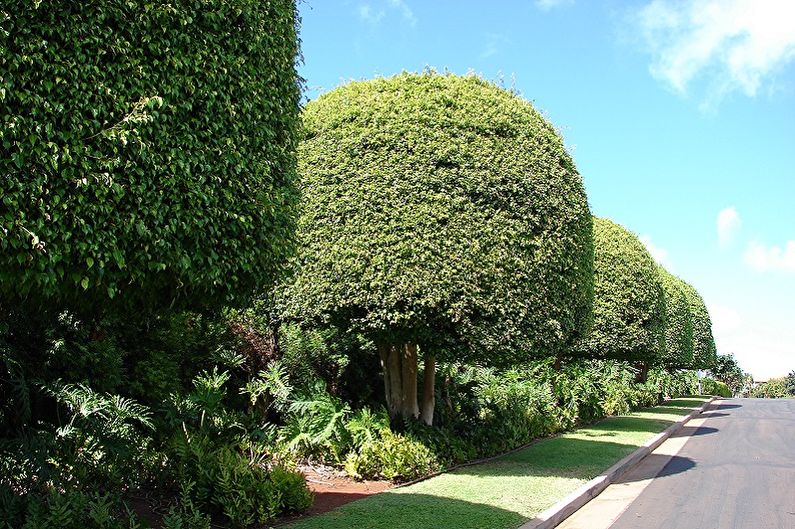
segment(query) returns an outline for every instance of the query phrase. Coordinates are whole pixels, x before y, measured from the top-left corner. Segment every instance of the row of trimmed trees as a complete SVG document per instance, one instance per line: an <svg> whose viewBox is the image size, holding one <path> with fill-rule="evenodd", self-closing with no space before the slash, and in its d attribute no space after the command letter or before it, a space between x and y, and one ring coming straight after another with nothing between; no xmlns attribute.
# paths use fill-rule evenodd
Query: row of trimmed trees
<svg viewBox="0 0 795 529"><path fill-rule="evenodd" d="M507 365L542 357L609 358L636 362L642 378L651 365L690 369L710 367L716 354L708 311L695 288L658 266L635 235L607 219L592 218L582 181L557 132L526 100L474 76L439 75L431 72L347 84L306 105L304 113L305 135L298 152L302 200L298 232L299 250L295 276L288 284L284 298L290 315L314 324L333 325L369 336L377 345L383 369L386 399L391 416L416 417L431 425L434 403L434 369L437 359ZM418 400L418 361L425 361L421 407Z"/></svg>
<svg viewBox="0 0 795 529"><path fill-rule="evenodd" d="M581 177L555 129L525 99L474 76L411 74L347 84L305 105L300 145L295 2L285 0L241 8L214 1L197 13L185 8L135 15L123 1L71 7L62 15L75 23L57 25L26 3L0 40L0 104L5 108L0 134L0 307L67 309L95 317L105 311L153 311L183 307L205 309L241 302L280 283L278 300L285 316L314 325L328 325L369 336L376 344L384 372L385 396L391 415L432 420L435 362L452 360L506 366L544 357L607 357L680 368L706 367L715 355L708 314L696 290L657 267L634 235L609 221L592 218ZM418 390L419 361L424 363L423 391ZM123 24L96 24L98 20L124 20Z"/></svg>

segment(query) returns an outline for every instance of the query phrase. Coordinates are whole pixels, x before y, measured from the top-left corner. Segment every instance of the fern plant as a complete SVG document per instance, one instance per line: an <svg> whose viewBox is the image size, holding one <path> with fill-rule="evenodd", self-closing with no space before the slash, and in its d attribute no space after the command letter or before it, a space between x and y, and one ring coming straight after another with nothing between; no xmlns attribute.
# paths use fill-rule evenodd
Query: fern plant
<svg viewBox="0 0 795 529"><path fill-rule="evenodd" d="M345 427L345 422L351 411L347 404L332 396L326 391L322 381L316 381L312 387L289 403L287 421L282 430L282 437L288 449L304 457L318 457L323 460L330 458L334 463L339 463L350 444L350 437Z"/></svg>

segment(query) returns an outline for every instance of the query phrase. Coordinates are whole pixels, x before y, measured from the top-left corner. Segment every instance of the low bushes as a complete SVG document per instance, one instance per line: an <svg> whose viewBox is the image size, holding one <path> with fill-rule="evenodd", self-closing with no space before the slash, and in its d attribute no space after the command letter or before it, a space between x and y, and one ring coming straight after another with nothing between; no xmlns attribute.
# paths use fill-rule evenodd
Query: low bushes
<svg viewBox="0 0 795 529"><path fill-rule="evenodd" d="M724 383L710 378L704 378L702 381L702 394L707 395L712 395L727 398L732 397L732 392L728 386Z"/></svg>

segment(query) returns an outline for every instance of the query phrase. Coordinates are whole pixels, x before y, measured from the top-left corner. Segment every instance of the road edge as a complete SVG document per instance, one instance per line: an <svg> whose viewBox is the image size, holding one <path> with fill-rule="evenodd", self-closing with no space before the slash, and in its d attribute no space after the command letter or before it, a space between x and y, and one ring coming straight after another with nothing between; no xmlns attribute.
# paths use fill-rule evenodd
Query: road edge
<svg viewBox="0 0 795 529"><path fill-rule="evenodd" d="M633 452L612 466L603 473L585 484L552 506L518 528L520 529L552 529L558 525L597 496L606 488L652 452L671 436L697 415L701 414L716 398L712 397L704 404L653 437Z"/></svg>

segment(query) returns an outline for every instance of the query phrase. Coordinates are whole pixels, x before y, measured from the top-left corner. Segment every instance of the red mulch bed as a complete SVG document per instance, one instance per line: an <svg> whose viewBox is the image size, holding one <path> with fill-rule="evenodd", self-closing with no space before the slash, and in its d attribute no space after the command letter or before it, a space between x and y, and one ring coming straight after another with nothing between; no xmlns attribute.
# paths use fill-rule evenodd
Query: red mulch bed
<svg viewBox="0 0 795 529"><path fill-rule="evenodd" d="M314 494L314 504L304 515L310 516L330 511L340 506L355 500L390 489L393 485L388 481L355 481L343 473L332 468L322 467L303 466L299 469L305 476L309 487Z"/></svg>

